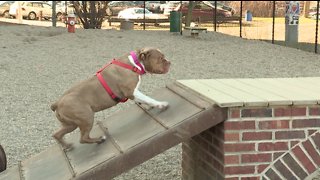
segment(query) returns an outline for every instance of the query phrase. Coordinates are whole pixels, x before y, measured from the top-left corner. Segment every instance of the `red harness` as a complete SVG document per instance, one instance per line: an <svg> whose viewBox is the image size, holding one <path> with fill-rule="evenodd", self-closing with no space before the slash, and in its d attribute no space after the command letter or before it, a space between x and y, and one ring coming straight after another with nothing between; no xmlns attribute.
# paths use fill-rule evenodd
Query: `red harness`
<svg viewBox="0 0 320 180"><path fill-rule="evenodd" d="M111 98L117 102L125 102L129 99L127 98L121 98L114 94L110 87L109 87L107 83L101 74L102 71L107 67L112 64L117 65L124 68L131 70L134 72L138 73L140 75L144 74L146 72L143 72L137 68L128 64L122 62L114 59L109 63L107 64L102 68L96 72L96 75L99 81L104 88L111 97Z"/></svg>

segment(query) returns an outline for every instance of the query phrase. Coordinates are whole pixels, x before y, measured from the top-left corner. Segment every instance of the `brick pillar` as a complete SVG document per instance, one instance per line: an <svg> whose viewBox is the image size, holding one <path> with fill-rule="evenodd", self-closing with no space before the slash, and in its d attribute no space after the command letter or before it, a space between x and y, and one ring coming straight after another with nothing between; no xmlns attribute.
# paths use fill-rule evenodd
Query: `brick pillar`
<svg viewBox="0 0 320 180"><path fill-rule="evenodd" d="M304 179L314 172L320 166L320 135L319 131L320 123L320 106L289 106L285 107L251 108L228 108L228 119L220 124L210 128L181 145L183 149L182 172L184 180L194 180L199 179L203 180L220 179L236 180L249 179Z"/></svg>

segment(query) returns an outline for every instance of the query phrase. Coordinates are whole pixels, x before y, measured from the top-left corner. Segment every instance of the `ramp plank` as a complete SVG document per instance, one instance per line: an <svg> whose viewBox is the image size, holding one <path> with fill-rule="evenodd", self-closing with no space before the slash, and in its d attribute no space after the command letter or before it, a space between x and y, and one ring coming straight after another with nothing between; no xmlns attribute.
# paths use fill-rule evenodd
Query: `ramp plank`
<svg viewBox="0 0 320 180"><path fill-rule="evenodd" d="M149 112L152 116L158 119L168 127L172 127L177 124L182 122L180 121L183 120L201 111L201 109L195 105L187 101L181 97L176 95L175 93L168 89L164 89L154 94L156 95L152 96L156 99L169 102L169 108L165 110L160 110L156 108L150 109Z"/></svg>
<svg viewBox="0 0 320 180"><path fill-rule="evenodd" d="M155 121L149 116L140 108L135 105L127 109L125 113L119 113L105 121L103 121L103 125L108 128L110 134L121 148L124 152L130 148L161 132L165 130L165 128Z"/></svg>
<svg viewBox="0 0 320 180"><path fill-rule="evenodd" d="M97 144L80 144L79 141L80 135L78 134L74 134L69 138L66 140L69 142L73 142L74 146L74 147L71 151L67 151L66 154L76 174L80 174L92 168L97 164L101 163L110 159L114 157L118 154L120 153L113 145L111 141L108 138L105 143ZM100 128L96 125L91 132L90 136L95 137L99 137L104 135L104 134Z"/></svg>
<svg viewBox="0 0 320 180"><path fill-rule="evenodd" d="M30 158L30 159L26 160L21 163L22 167L22 171L24 174L25 179L30 180L41 180L45 179L48 180L67 179L71 179L73 176L72 172L70 172L68 165L68 163L65 158L63 154L63 153L58 145L56 145L39 154Z"/></svg>
<svg viewBox="0 0 320 180"><path fill-rule="evenodd" d="M20 180L20 174L19 167L17 166L15 166L11 168L4 171L0 173L0 179L3 180Z"/></svg>

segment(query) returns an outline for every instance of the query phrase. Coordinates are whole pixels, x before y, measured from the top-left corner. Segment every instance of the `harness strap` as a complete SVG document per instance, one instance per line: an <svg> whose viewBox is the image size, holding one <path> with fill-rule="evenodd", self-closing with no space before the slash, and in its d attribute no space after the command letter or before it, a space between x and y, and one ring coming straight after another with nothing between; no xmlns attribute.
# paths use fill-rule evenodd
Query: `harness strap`
<svg viewBox="0 0 320 180"><path fill-rule="evenodd" d="M117 102L125 102L129 99L127 98L121 98L114 94L110 87L109 87L107 83L104 79L100 72L96 72L98 73L96 74L98 79L104 88L111 97L111 98Z"/></svg>
<svg viewBox="0 0 320 180"><path fill-rule="evenodd" d="M117 60L113 59L110 63L107 64L102 68L96 72L96 75L99 81L104 88L111 97L111 98L117 102L125 102L129 99L127 98L121 98L114 94L113 92L101 74L102 71L109 66L109 65L114 64L132 71L140 75L144 74L145 73L139 70L139 69L135 67Z"/></svg>

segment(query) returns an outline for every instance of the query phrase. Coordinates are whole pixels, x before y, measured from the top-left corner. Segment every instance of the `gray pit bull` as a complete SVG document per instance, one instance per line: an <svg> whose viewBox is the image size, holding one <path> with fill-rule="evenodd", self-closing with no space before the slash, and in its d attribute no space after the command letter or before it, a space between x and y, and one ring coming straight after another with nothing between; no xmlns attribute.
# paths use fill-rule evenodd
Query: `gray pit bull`
<svg viewBox="0 0 320 180"><path fill-rule="evenodd" d="M168 108L168 102L162 101L158 101L141 93L138 88L141 82L141 75L146 73L163 74L168 73L171 62L166 60L164 55L160 50L153 48L143 48L136 51L133 51L115 59L97 72L96 75L75 85L68 90L55 102L51 106L52 111L54 111L57 118L61 123L62 127L53 136L62 146L65 150L69 150L72 148L72 144L66 143L63 139L64 135L73 131L78 127L79 127L81 134L80 143L97 143L99 144L105 141L106 137L92 138L90 136L90 132L93 126L94 120L94 113L114 106L120 102L124 102L128 99L133 100L138 103L149 105L147 106L163 109Z"/></svg>

